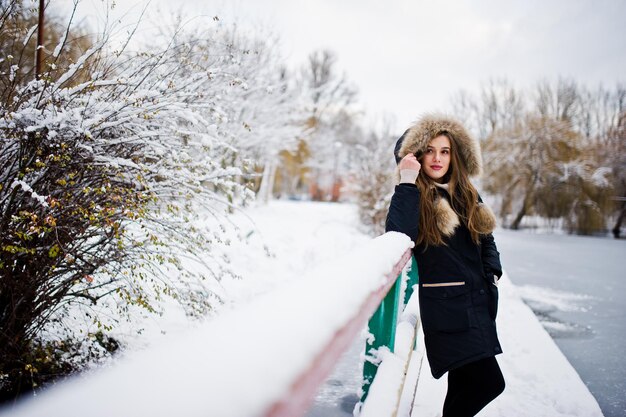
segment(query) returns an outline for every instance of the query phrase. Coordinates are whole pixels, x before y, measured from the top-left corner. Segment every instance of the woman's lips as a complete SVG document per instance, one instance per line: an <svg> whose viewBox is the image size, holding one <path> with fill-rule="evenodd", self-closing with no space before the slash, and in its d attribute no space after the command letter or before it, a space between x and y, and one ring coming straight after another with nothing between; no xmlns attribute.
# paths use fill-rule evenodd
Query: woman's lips
<svg viewBox="0 0 626 417"><path fill-rule="evenodd" d="M437 165L433 165L432 164L431 169L435 170L439 170L443 168L442 166Z"/></svg>

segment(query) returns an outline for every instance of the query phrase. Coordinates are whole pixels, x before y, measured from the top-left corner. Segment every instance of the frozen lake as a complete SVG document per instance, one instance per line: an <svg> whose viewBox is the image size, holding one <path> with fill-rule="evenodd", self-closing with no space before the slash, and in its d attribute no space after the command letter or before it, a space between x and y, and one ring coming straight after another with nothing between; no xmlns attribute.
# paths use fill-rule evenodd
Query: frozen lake
<svg viewBox="0 0 626 417"><path fill-rule="evenodd" d="M606 238L537 234L507 230L497 230L495 234L503 265L513 283L520 287L522 297L533 310L595 397L606 417L622 417L626 415L626 361L624 357L626 345L626 241Z"/></svg>

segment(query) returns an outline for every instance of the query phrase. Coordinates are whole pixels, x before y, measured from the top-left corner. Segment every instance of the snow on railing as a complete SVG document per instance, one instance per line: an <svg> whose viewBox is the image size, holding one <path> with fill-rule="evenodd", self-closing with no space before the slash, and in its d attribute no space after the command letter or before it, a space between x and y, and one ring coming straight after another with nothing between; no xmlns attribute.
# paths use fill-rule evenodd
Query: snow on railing
<svg viewBox="0 0 626 417"><path fill-rule="evenodd" d="M410 258L412 243L406 235L391 232L374 239L343 257L294 279L275 290L208 321L187 334L147 350L130 353L109 368L62 383L19 405L11 412L11 416L83 417L148 415L152 417L177 415L234 417L249 416L297 416L305 412L320 385L326 378L341 355L356 337L396 280L397 276Z"/></svg>
<svg viewBox="0 0 626 417"><path fill-rule="evenodd" d="M400 415L410 415L424 352L422 345L416 350L419 323L419 309L417 293L413 289L418 283L417 262L412 258L411 267L402 271L403 272L369 321L369 329L374 340L368 339L366 347L366 356L371 359L364 363L363 391L359 417L394 417Z"/></svg>

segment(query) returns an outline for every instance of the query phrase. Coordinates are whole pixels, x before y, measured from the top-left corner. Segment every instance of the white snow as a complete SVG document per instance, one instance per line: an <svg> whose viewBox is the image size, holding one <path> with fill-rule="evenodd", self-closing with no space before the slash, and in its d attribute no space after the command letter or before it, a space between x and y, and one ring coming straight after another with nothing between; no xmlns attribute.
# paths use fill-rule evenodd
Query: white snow
<svg viewBox="0 0 626 417"><path fill-rule="evenodd" d="M39 25L35 24L29 29L23 41L23 45L26 46L26 45L32 36L35 30L37 30L38 26Z"/></svg>
<svg viewBox="0 0 626 417"><path fill-rule="evenodd" d="M360 416L365 417L393 416L398 404L398 398L402 385L402 378L406 370L405 368L406 362L399 356L392 353L387 349L382 349L379 353L382 357L382 362L379 366L377 373L369 392L370 401L366 401L360 412Z"/></svg>
<svg viewBox="0 0 626 417"><path fill-rule="evenodd" d="M376 376L368 393L368 399L360 410L360 417L393 416L396 409L400 411L406 408L403 404L407 402L404 398L411 398L416 383L409 372L410 363L414 361L413 356L422 356L422 348L416 345L417 329L419 310L417 292L414 292L399 318L397 326L393 354L385 346L376 353L380 361Z"/></svg>
<svg viewBox="0 0 626 417"><path fill-rule="evenodd" d="M53 57L57 58L59 55L65 43L67 35L69 31L64 31L62 36L58 43L53 52Z"/></svg>
<svg viewBox="0 0 626 417"><path fill-rule="evenodd" d="M393 234L374 240L359 232L356 208L350 205L321 203L273 202L235 218L247 243L235 241L229 248L237 272L243 279L221 281L221 294L227 301L219 315L190 330L176 331L180 323L159 323L170 337L146 331L143 342L152 346L141 350L142 343L129 344L136 347L108 369L73 379L10 411L10 416L135 415L167 416L176 415L254 416L289 387L290 378L308 366L308 360L333 334L338 324L352 313L366 293L380 284L380 277L410 244L404 236ZM531 311L522 301L518 290L505 276L500 282L499 334L504 353L497 356L507 383L506 391L484 410L481 416L602 416L596 401ZM445 377L434 381L424 356L413 414L426 417L439 415L445 392ZM421 353L413 352L407 383L420 371Z"/></svg>
<svg viewBox="0 0 626 417"><path fill-rule="evenodd" d="M531 285L516 286L517 292L526 303L536 310L543 311L578 311L585 312L588 310L584 303L594 297L584 294L578 294L564 291L560 291L543 287Z"/></svg>
<svg viewBox="0 0 626 417"><path fill-rule="evenodd" d="M37 200L42 206L47 207L48 207L48 204L46 200L47 197L42 196L35 192L30 185L25 182L22 180L14 180L12 184L11 183L11 188L20 187L21 187L23 191L30 193L33 199Z"/></svg>
<svg viewBox="0 0 626 417"><path fill-rule="evenodd" d="M612 170L610 167L600 167L595 170L591 176L592 183L599 187L610 187L610 182L609 178L611 174Z"/></svg>

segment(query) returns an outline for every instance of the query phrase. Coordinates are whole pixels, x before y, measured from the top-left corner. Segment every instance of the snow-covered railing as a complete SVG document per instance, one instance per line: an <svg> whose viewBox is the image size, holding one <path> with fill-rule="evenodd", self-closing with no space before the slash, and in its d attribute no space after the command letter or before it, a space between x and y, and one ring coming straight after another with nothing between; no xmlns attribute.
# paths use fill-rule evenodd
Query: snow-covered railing
<svg viewBox="0 0 626 417"><path fill-rule="evenodd" d="M419 324L419 309L417 295L414 291L414 285L418 284L417 262L412 258L411 267L404 270L369 321L369 330L371 335L367 342L366 353L369 359L364 363L360 417L394 417L398 415L410 415L419 372L419 368L409 375L409 365L420 366L423 349L419 349L415 360L412 361L415 350Z"/></svg>
<svg viewBox="0 0 626 417"><path fill-rule="evenodd" d="M320 385L326 378L339 358L359 333L395 282L402 269L410 258L412 243L407 236L399 233L388 233L374 239L340 259L309 272L235 310L224 312L185 335L170 339L163 344L147 350L130 353L109 368L75 378L43 392L36 400L25 401L12 411L11 416L83 417L148 415L152 417L177 415L234 417L249 416L298 416L305 412Z"/></svg>

